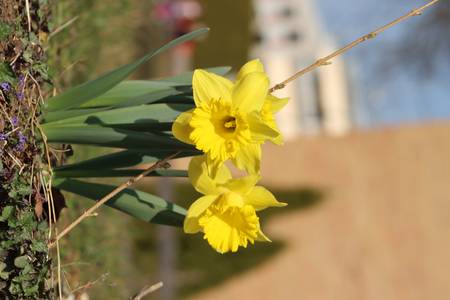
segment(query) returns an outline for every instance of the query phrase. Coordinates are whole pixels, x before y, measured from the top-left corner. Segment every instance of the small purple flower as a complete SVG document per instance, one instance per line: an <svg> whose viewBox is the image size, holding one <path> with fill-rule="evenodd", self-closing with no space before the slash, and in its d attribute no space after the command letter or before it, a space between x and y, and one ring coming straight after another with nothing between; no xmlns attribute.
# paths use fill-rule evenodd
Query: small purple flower
<svg viewBox="0 0 450 300"><path fill-rule="evenodd" d="M27 139L26 136L25 136L20 132L19 131L18 136L19 140L17 145L16 146L16 150L21 151L23 151L24 150Z"/></svg>
<svg viewBox="0 0 450 300"><path fill-rule="evenodd" d="M17 117L18 116L13 116L11 120L11 122L14 127L18 126L19 121Z"/></svg>
<svg viewBox="0 0 450 300"><path fill-rule="evenodd" d="M7 135L2 133L0 135L0 141L6 141L7 139Z"/></svg>
<svg viewBox="0 0 450 300"><path fill-rule="evenodd" d="M20 100L20 101L24 99L24 93L22 91L18 91L20 92L17 92L16 97L17 95L18 100Z"/></svg>
<svg viewBox="0 0 450 300"><path fill-rule="evenodd" d="M16 95L19 101L23 100L24 98L24 91L23 93L25 82L25 76L22 75L22 73L19 77L19 81L17 89L17 91Z"/></svg>
<svg viewBox="0 0 450 300"><path fill-rule="evenodd" d="M5 92L9 92L10 88L10 84L7 82L4 82L0 83L0 88Z"/></svg>

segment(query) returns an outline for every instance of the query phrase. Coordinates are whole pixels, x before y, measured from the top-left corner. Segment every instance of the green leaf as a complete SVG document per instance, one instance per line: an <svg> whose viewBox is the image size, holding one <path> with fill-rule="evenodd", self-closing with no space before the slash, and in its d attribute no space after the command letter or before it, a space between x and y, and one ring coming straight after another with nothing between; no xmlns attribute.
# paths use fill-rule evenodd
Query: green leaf
<svg viewBox="0 0 450 300"><path fill-rule="evenodd" d="M87 82L68 90L56 96L49 99L47 107L47 111L51 111L62 110L74 107L78 107L84 103L108 91L126 78L144 63L156 55L169 49L179 44L193 39L205 33L210 29L205 28L201 28L180 37L170 42L153 52L148 54L136 61L118 68L108 73L107 73L92 81Z"/></svg>
<svg viewBox="0 0 450 300"><path fill-rule="evenodd" d="M0 23L0 40L2 40L2 41L7 39L8 35L14 32L14 28L10 25L2 21Z"/></svg>
<svg viewBox="0 0 450 300"><path fill-rule="evenodd" d="M9 219L10 217L14 212L14 206L5 206L2 211L2 213L0 217L0 221L5 221Z"/></svg>
<svg viewBox="0 0 450 300"><path fill-rule="evenodd" d="M85 169L61 169L63 170L54 169L54 174L55 178L92 178L99 177L103 178L114 177L134 177L145 171L140 169L126 169L122 170L108 169L97 169L93 170ZM162 169L156 170L148 174L147 176L152 177L187 177L187 171L183 170Z"/></svg>
<svg viewBox="0 0 450 300"><path fill-rule="evenodd" d="M153 81L139 80L122 81L117 85L105 93L93 99L86 102L81 105L82 108L102 107L109 106L116 106L122 103L130 101L131 99L144 98L150 103L159 99L173 95L182 93L173 87L169 83Z"/></svg>
<svg viewBox="0 0 450 300"><path fill-rule="evenodd" d="M133 131L121 129L90 125L83 125L49 126L43 125L42 127L47 137L47 141L51 143L56 143L79 144L130 149L156 149L161 150L163 149L176 151L186 149L192 149L192 146L183 143L171 137L166 137L150 133Z"/></svg>
<svg viewBox="0 0 450 300"><path fill-rule="evenodd" d="M41 124L53 122L82 115L86 115L101 111L108 109L109 108L86 108L84 109L75 109L56 111L52 112L48 112L44 114L44 118L41 122Z"/></svg>
<svg viewBox="0 0 450 300"><path fill-rule="evenodd" d="M4 271L0 271L0 278L4 280L7 280L9 277L9 272ZM1 280L0 283L0 290L2 290L1 284Z"/></svg>
<svg viewBox="0 0 450 300"><path fill-rule="evenodd" d="M56 170L86 170L105 169L109 168L113 169L118 168L132 167L144 163L151 163L169 156L174 152L170 150L164 150L148 149L143 151L133 150L126 150L104 155L98 157L57 168ZM178 154L175 158L179 158L189 156L199 155L201 152L195 149L190 150L185 150Z"/></svg>
<svg viewBox="0 0 450 300"><path fill-rule="evenodd" d="M14 74L11 69L11 66L6 62L0 62L0 83L3 82L8 82L11 84L16 82L16 80L14 76Z"/></svg>
<svg viewBox="0 0 450 300"><path fill-rule="evenodd" d="M28 258L25 254L24 256L20 256L15 258L14 261L14 265L18 268L24 268L28 263Z"/></svg>
<svg viewBox="0 0 450 300"><path fill-rule="evenodd" d="M123 107L146 104L151 103L165 103L169 105L183 104L187 106L194 107L194 103L192 95L182 94L177 94L169 95L167 91L155 93L149 96L148 95L140 96L130 99L122 104L118 105L115 107L103 107L91 108L73 109L58 111L51 112L47 112L44 116L44 118L41 122L41 124L55 122L79 116L86 116L90 115L94 113L107 111L117 109Z"/></svg>
<svg viewBox="0 0 450 300"><path fill-rule="evenodd" d="M130 189L126 189L105 203L107 205L139 219L145 221L158 224L170 225L179 227L183 226L184 218L186 214L186 210L178 205L168 202L156 196L140 191ZM98 200L112 191L117 187L114 186L96 183L91 183L70 179L56 180L53 183L54 187L94 200Z"/></svg>
<svg viewBox="0 0 450 300"><path fill-rule="evenodd" d="M31 250L33 251L42 252L44 253L48 251L48 247L47 247L46 243L40 240L34 240L31 246Z"/></svg>
<svg viewBox="0 0 450 300"><path fill-rule="evenodd" d="M71 124L81 125L83 124L107 126L117 124L129 124L133 123L140 124L146 124L169 123L174 121L179 114L192 108L192 105L184 104L162 104L145 105L141 105L123 108L90 113L80 116L65 119L54 122L47 123L42 127L47 128L53 126L57 126Z"/></svg>

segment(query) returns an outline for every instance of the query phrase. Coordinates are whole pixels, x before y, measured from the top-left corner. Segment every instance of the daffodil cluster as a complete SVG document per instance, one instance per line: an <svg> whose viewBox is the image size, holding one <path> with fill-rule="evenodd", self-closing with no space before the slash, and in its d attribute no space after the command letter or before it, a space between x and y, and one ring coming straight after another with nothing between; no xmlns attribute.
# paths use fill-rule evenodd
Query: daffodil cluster
<svg viewBox="0 0 450 300"><path fill-rule="evenodd" d="M284 206L285 204L277 201L273 195L263 187L255 186L260 177L261 145L268 140L276 144L282 144L282 136L276 124L274 115L286 104L288 99L281 99L269 94L269 80L260 61L252 60L243 66L238 73L235 83L221 76L202 70L195 70L192 83L195 104L195 108L179 115L173 125L172 130L175 137L183 142L194 145L198 149L204 152L203 156L192 158L189 168L189 178L196 190L205 195L193 203L189 209L184 224L184 232L189 233L204 232L204 237L215 250L221 253L238 251L239 246L246 247L249 242L269 240L261 230L257 211L272 206ZM238 168L247 172L248 176L237 179L233 179L228 168L223 164L229 160Z"/></svg>

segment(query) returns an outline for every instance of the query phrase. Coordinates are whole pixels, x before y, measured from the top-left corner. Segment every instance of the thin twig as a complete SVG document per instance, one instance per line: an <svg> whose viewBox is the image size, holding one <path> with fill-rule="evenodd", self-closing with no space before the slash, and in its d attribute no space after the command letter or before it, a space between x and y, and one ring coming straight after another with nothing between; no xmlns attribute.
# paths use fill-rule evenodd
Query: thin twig
<svg viewBox="0 0 450 300"><path fill-rule="evenodd" d="M121 185L116 188L97 202L87 210L73 222L64 229L61 233L57 235L56 239L49 244L49 248L54 247L56 242L57 242L63 237L67 234L75 227L86 218L94 215L94 211L96 210L105 203L113 197L125 189L137 182L156 169L161 167L165 165L167 161L173 158L178 155L180 151L177 152L166 157L166 158L159 160L152 165L137 176L130 179Z"/></svg>
<svg viewBox="0 0 450 300"><path fill-rule="evenodd" d="M162 287L163 287L163 282L159 282L150 286L146 286L137 294L130 299L132 300L140 300L144 297L153 292L154 292Z"/></svg>
<svg viewBox="0 0 450 300"><path fill-rule="evenodd" d="M31 32L31 24L30 9L29 0L27 0L25 1L26 9L27 16L28 26L28 31Z"/></svg>
<svg viewBox="0 0 450 300"><path fill-rule="evenodd" d="M41 175L44 183L44 189L48 205L49 214L50 234L51 238L51 230L52 216L53 218L53 222L55 225L57 221L55 208L52 190L52 182L53 172L52 168L48 142L47 143L47 138L39 124L37 122L37 126L41 133L45 151L47 162L49 177L49 181L45 181L45 176ZM61 259L59 242L60 241L56 240L57 269L57 280L59 300L63 300L62 293L61 268ZM54 226L55 235L58 236L58 227Z"/></svg>
<svg viewBox="0 0 450 300"><path fill-rule="evenodd" d="M271 93L277 90L283 89L287 84L291 82L305 74L317 68L322 66L331 64L330 60L340 55L363 42L376 37L379 34L399 23L411 17L421 15L422 12L429 7L437 3L440 0L433 0L418 8L413 10L406 14L375 30L368 34L364 35L343 47L328 55L324 57L319 59L315 62L307 67L299 71L293 75L282 82L275 85L268 91Z"/></svg>
<svg viewBox="0 0 450 300"><path fill-rule="evenodd" d="M76 16L74 17L63 24L55 29L55 30L50 33L48 38L49 40L54 36L76 21L79 17L80 16Z"/></svg>

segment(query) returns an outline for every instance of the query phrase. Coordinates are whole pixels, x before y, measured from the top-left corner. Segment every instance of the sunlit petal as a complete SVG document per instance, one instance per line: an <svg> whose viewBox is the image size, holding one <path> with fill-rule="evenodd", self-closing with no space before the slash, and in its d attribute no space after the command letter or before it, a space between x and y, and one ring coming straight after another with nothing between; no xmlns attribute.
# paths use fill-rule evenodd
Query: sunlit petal
<svg viewBox="0 0 450 300"><path fill-rule="evenodd" d="M233 158L233 162L238 168L242 170L246 170L250 174L259 174L260 169L261 151L261 146L258 144L251 144L246 147L241 149L237 154L235 158Z"/></svg>
<svg viewBox="0 0 450 300"><path fill-rule="evenodd" d="M200 216L217 200L219 196L215 195L207 195L198 199L189 207L184 223L184 233L196 233L202 230L202 226L201 228L198 221Z"/></svg>
<svg viewBox="0 0 450 300"><path fill-rule="evenodd" d="M194 100L197 107L200 107L202 104L209 103L209 101L213 100L231 101L231 94L233 86L232 82L225 78L215 74L202 70L198 69L194 71L192 87L193 86Z"/></svg>
<svg viewBox="0 0 450 300"><path fill-rule="evenodd" d="M238 73L236 80L238 81L245 77L247 75L254 72L264 72L264 68L260 60L259 59L255 59L253 60L252 60L243 65Z"/></svg>
<svg viewBox="0 0 450 300"><path fill-rule="evenodd" d="M233 107L244 113L248 113L254 111L260 111L262 107L268 92L268 88L269 82L268 78L266 74L261 72L254 72L247 75L237 82L233 90L232 100L233 102Z"/></svg>
<svg viewBox="0 0 450 300"><path fill-rule="evenodd" d="M289 99L290 98L279 98L270 94L268 94L266 100L270 102L270 109L272 113L276 113L279 111L288 103Z"/></svg>
<svg viewBox="0 0 450 300"><path fill-rule="evenodd" d="M231 175L227 167L223 165L217 168L215 176L212 176L208 168L207 159L208 158L204 155L192 158L189 165L188 172L189 179L191 183L197 191L203 194L217 194L220 192L217 187L217 185L223 184L231 179Z"/></svg>
<svg viewBox="0 0 450 300"><path fill-rule="evenodd" d="M265 242L272 242L262 231L261 229L258 233L256 240L258 241Z"/></svg>
<svg viewBox="0 0 450 300"><path fill-rule="evenodd" d="M189 124L190 120L191 122L193 108L190 110L182 113L177 117L172 126L172 132L175 137L179 140L183 142L188 144L192 144L192 142L190 138L189 137L192 131L192 127Z"/></svg>
<svg viewBox="0 0 450 300"><path fill-rule="evenodd" d="M275 123L267 122L266 122L256 113L251 113L253 114L249 114L247 118L251 133L252 133L252 139L257 142L261 142L261 143L268 139L272 139L277 138L280 134L280 132L270 126L271 125L276 125Z"/></svg>
<svg viewBox="0 0 450 300"><path fill-rule="evenodd" d="M226 188L242 195L245 195L249 193L254 187L258 181L259 181L260 177L259 175L250 175L245 177L235 179L231 179L226 182L226 183L222 185Z"/></svg>
<svg viewBox="0 0 450 300"><path fill-rule="evenodd" d="M282 207L288 204L277 201L274 195L269 191L263 187L259 186L254 186L244 198L245 203L253 206L257 211L270 207Z"/></svg>

